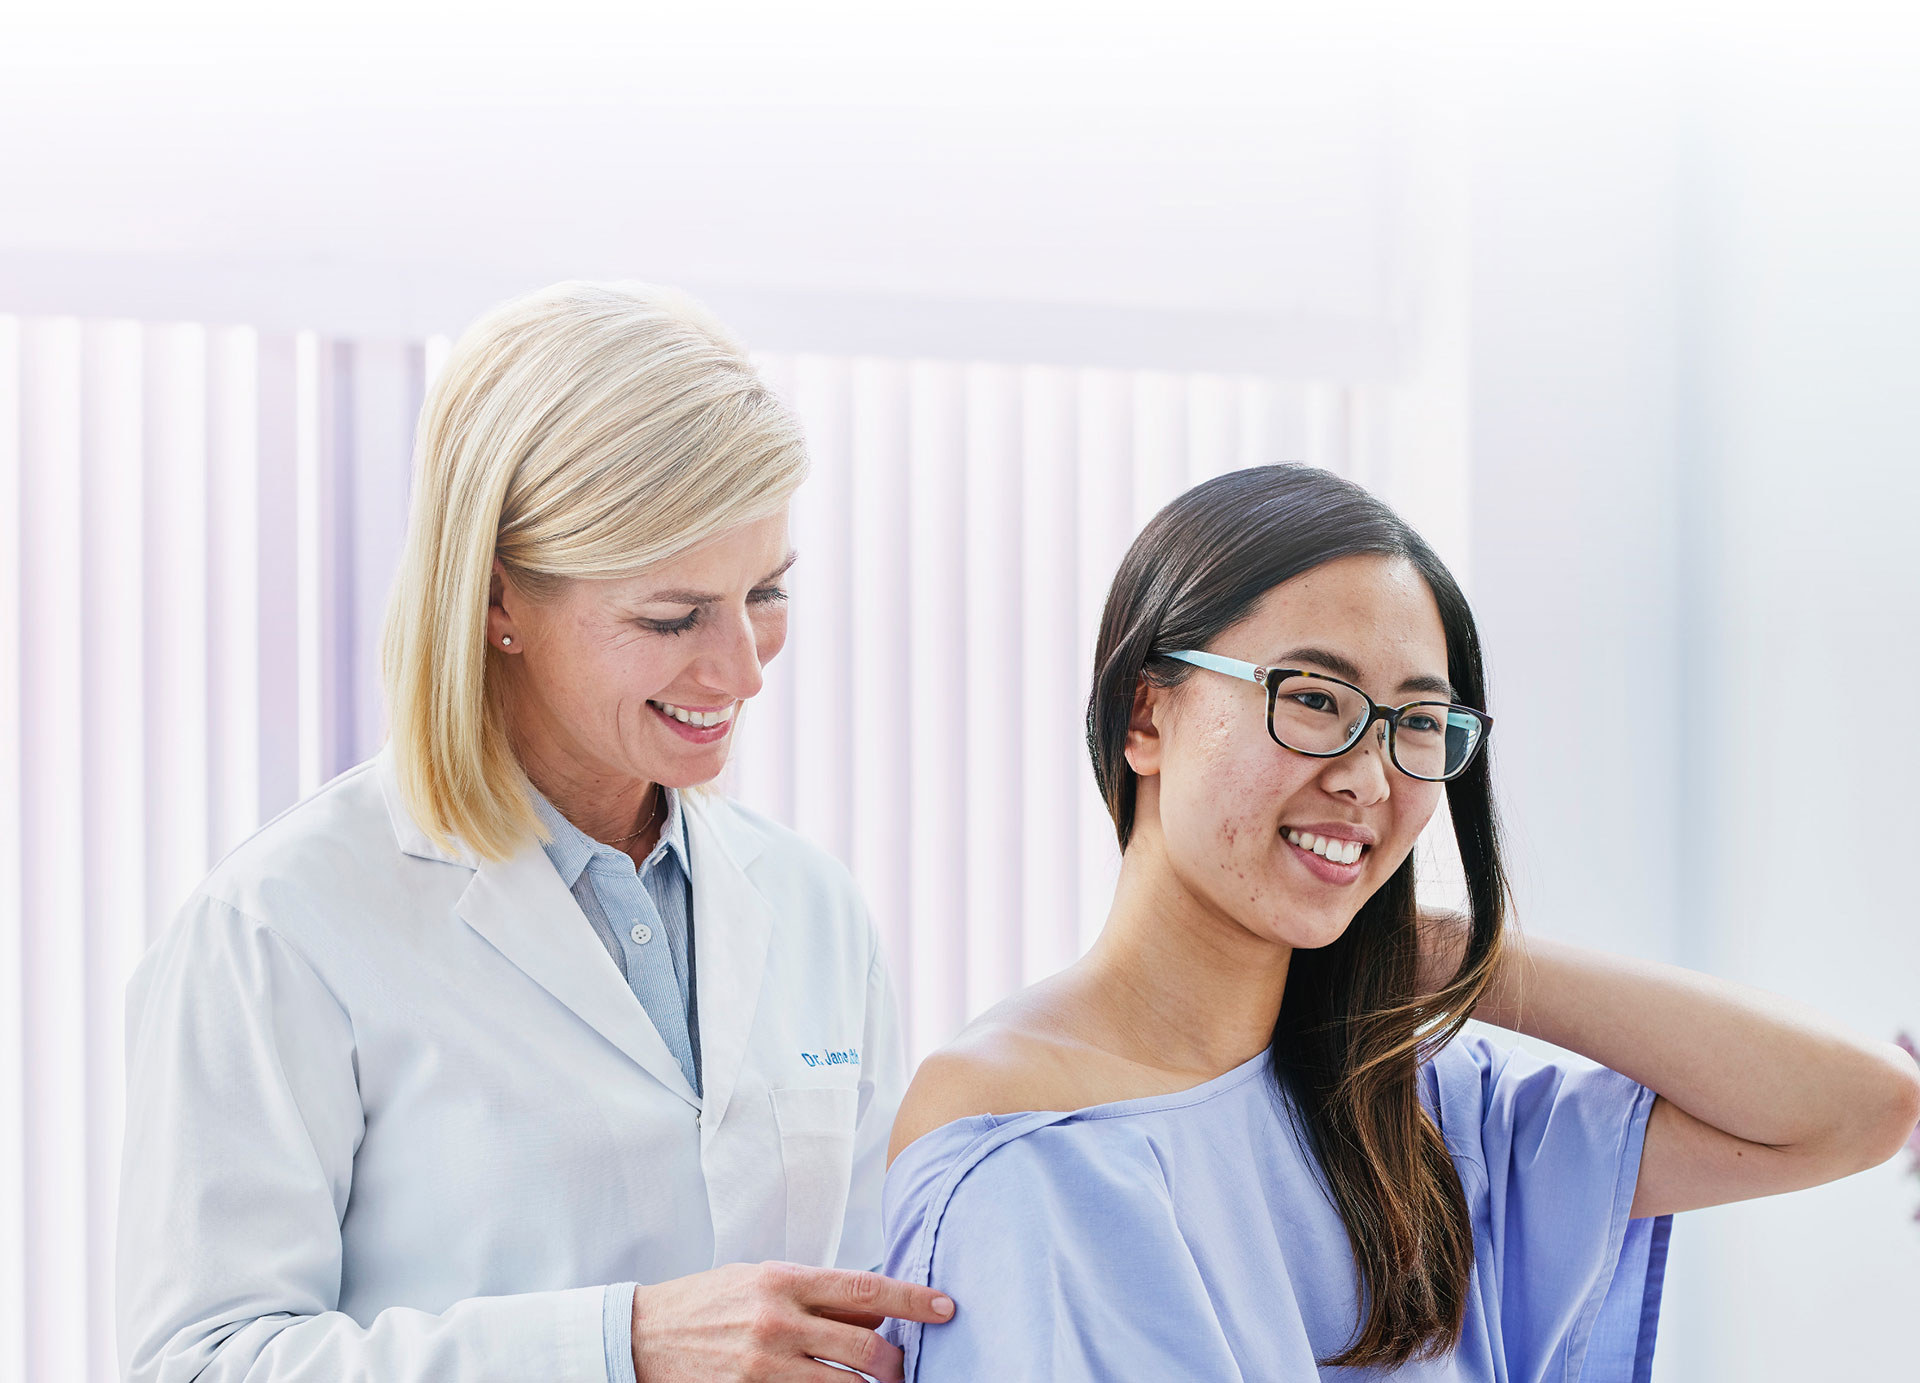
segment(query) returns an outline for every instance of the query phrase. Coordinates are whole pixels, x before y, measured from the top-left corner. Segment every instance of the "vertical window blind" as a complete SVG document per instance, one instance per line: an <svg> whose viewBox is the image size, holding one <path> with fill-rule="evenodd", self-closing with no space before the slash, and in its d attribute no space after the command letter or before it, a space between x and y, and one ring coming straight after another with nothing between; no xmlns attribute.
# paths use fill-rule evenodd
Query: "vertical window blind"
<svg viewBox="0 0 1920 1383"><path fill-rule="evenodd" d="M385 597L405 529L413 424L447 340L345 340L224 325L0 317L0 1378L111 1380L113 1241L124 1083L124 985L139 955L216 859L273 815L376 750L385 734L376 653ZM791 354L761 356L760 367L806 428L814 471L794 503L791 640L742 720L725 790L812 838L853 869L885 941L915 1062L994 1000L1072 961L1098 931L1119 861L1083 748L1083 709L1098 615L1112 569L1141 523L1188 484L1236 467L1287 459L1352 470L1356 388L1330 381Z"/></svg>

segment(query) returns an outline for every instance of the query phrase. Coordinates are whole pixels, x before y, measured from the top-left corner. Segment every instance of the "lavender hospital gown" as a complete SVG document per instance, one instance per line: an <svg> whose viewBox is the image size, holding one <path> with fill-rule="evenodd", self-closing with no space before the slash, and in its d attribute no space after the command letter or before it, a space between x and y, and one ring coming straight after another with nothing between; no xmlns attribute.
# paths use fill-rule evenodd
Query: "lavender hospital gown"
<svg viewBox="0 0 1920 1383"><path fill-rule="evenodd" d="M1464 1032L1420 1068L1421 1097L1440 1127L1470 1206L1476 1254L1460 1346L1451 1354L1394 1371L1319 1366L1348 1343L1358 1320L1358 1286L1349 1241L1312 1162L1300 1151L1265 1054L1186 1091L1058 1112L973 1116L933 1130L902 1151L888 1172L883 1195L888 1275L950 1292L959 1309L946 1324L889 1323L886 1334L905 1351L908 1383L975 1383L1007 1379L1223 1383L1382 1378L1500 1383L1642 1383L1649 1378L1671 1217L1628 1219L1654 1092L1609 1068L1556 1064Z"/></svg>

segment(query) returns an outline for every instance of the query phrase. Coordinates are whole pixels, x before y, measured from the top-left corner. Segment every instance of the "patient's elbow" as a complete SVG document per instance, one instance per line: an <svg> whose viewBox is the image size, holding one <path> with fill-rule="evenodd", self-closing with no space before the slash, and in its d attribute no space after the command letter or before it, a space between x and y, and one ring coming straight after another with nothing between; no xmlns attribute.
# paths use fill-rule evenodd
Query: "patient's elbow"
<svg viewBox="0 0 1920 1383"><path fill-rule="evenodd" d="M1899 1045L1877 1043L1872 1054L1879 1068L1870 1087L1879 1094L1863 1111L1858 1134L1852 1141L1858 1171L1877 1166L1892 1158L1915 1137L1916 1126L1920 1126L1920 1067Z"/></svg>

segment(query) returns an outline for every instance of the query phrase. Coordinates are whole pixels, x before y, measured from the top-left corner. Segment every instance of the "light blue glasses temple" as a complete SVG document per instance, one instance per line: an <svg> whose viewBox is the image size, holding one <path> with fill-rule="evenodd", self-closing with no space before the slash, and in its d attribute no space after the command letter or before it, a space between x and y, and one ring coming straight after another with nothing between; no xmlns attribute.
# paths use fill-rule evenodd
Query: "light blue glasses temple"
<svg viewBox="0 0 1920 1383"><path fill-rule="evenodd" d="M1264 686L1267 669L1262 666L1202 651L1187 650L1166 653L1164 656Z"/></svg>

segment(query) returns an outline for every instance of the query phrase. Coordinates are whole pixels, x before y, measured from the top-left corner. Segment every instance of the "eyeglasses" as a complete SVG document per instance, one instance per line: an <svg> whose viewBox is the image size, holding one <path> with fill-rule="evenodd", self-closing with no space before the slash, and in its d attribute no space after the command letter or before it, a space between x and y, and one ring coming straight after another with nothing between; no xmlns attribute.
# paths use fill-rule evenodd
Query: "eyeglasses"
<svg viewBox="0 0 1920 1383"><path fill-rule="evenodd" d="M1408 776L1425 781L1444 781L1460 776L1472 763L1492 725L1492 717L1477 709L1443 701L1417 701L1395 708L1381 707L1357 686L1325 674L1298 669L1261 666L1197 650L1171 651L1164 656L1260 685L1267 691L1267 727L1270 737L1281 746L1310 757L1333 758L1355 746L1375 721L1385 722L1387 752L1393 764Z"/></svg>

